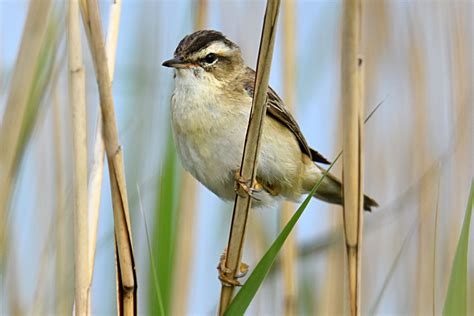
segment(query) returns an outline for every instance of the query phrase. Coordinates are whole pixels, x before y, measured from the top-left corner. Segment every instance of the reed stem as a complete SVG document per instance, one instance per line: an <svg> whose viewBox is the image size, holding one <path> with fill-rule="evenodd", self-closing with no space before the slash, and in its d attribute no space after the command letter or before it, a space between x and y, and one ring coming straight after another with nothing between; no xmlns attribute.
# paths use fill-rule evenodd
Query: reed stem
<svg viewBox="0 0 474 316"><path fill-rule="evenodd" d="M363 110L362 104L363 94L362 59L359 59L361 31L361 14L362 0L345 0L343 4L343 12L341 68L341 84L343 119L343 185L344 207L344 226L347 256L348 260L349 294L351 315L360 315L361 249L363 218Z"/></svg>
<svg viewBox="0 0 474 316"><path fill-rule="evenodd" d="M280 0L267 2L259 50L252 106L245 142L240 173L240 176L245 179L249 179L253 184L256 174L257 158L262 128L264 119L266 112L266 102L269 77L274 43L276 32L276 25L279 9ZM228 244L225 265L231 272L226 274L229 278L234 279L239 269L247 220L252 201L249 195L244 196L236 195ZM219 315L222 315L230 302L234 291L234 286L228 286L222 285L219 308Z"/></svg>
<svg viewBox="0 0 474 316"><path fill-rule="evenodd" d="M87 134L85 80L85 72L83 63L80 28L79 8L79 4L77 0L69 0L68 29L68 49L69 71L69 102L71 107L72 119L73 148L74 207L74 248L75 304L75 315L90 315L90 283L92 272L89 259L89 221L87 201Z"/></svg>
<svg viewBox="0 0 474 316"><path fill-rule="evenodd" d="M97 0L87 0L87 6L82 9L82 14L95 67L99 90L101 110L103 119L103 133L108 162L114 217L114 227L116 246L116 266L118 268L117 279L118 314L123 315L135 315L137 311L137 299L136 295L137 281L135 271L135 265L127 194L122 150L119 144L112 89L106 53L103 38L102 24Z"/></svg>

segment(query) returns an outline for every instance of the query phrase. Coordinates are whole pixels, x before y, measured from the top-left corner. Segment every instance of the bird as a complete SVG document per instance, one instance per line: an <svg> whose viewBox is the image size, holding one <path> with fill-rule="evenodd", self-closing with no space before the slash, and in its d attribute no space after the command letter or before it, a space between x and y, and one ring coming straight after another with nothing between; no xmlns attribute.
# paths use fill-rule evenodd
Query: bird
<svg viewBox="0 0 474 316"><path fill-rule="evenodd" d="M251 183L239 176L240 167L254 91L255 71L246 65L239 46L220 32L213 30L200 30L184 37L175 49L173 58L163 62L162 66L174 68L175 87L171 99L171 124L174 141L178 155L185 170L211 191L224 200L233 200L240 186L253 197L252 208L267 208L279 200L299 201L303 195L308 194L327 170L317 164L329 164L328 160L321 154L309 146L297 122L276 92L269 86L267 92L267 109L262 131L255 183ZM327 173L315 194L315 198L330 203L343 205L343 193L341 181L331 173ZM367 211L378 206L378 202L364 194L363 208Z"/></svg>

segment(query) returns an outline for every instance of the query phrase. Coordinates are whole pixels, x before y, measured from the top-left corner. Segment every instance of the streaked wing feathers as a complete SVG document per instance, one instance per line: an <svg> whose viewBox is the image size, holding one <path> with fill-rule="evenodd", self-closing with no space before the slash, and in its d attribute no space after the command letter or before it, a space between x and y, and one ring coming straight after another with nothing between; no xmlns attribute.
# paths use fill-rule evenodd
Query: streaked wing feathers
<svg viewBox="0 0 474 316"><path fill-rule="evenodd" d="M326 164L330 163L327 159L318 152L310 147L307 143L297 123L293 117L288 111L284 105L283 101L279 97L275 91L269 86L267 93L267 115L278 121L285 126L294 134L298 141L302 151L310 157L313 161ZM254 89L254 84L253 80L249 80L244 83L244 88L253 99ZM248 71L251 71L253 75L252 78L254 78L255 73L252 69L248 68Z"/></svg>

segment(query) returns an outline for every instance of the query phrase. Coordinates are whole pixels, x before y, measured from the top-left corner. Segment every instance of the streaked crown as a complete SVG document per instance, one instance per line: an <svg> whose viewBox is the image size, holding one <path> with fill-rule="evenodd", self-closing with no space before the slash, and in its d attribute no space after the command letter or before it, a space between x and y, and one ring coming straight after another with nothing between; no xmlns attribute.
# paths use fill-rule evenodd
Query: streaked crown
<svg viewBox="0 0 474 316"><path fill-rule="evenodd" d="M220 32L212 30L200 30L186 36L181 40L174 53L175 57L180 57L185 59L189 58L197 53L204 51L210 51L209 49L212 45L215 49L211 52L216 53L216 49L220 49L222 52L239 50L239 47L234 43L228 39Z"/></svg>

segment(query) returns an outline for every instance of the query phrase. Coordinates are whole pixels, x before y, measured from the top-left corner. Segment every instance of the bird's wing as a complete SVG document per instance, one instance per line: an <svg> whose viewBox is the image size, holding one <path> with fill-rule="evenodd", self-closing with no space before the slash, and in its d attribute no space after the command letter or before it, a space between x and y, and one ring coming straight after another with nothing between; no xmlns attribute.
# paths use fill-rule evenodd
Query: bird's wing
<svg viewBox="0 0 474 316"><path fill-rule="evenodd" d="M310 157L313 161L326 164L331 164L325 157L315 150L310 147L309 146L296 121L291 114L286 108L283 102L275 91L270 87L268 87L267 94L267 115L271 117L285 126L294 134L298 141L301 150ZM252 69L248 68L248 71L254 75L245 77L249 80L244 81L244 88L253 99L254 91L254 79L255 73Z"/></svg>

